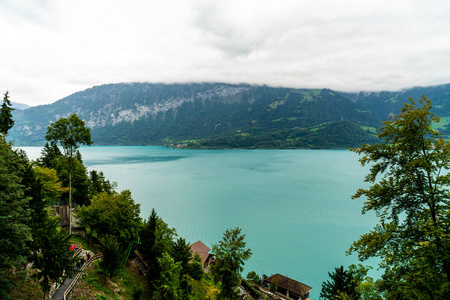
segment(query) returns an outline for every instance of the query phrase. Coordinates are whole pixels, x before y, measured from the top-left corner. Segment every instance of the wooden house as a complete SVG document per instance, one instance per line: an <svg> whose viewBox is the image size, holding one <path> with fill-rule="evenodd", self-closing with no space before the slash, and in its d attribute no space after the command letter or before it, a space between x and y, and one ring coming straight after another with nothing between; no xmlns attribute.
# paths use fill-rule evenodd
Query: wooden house
<svg viewBox="0 0 450 300"><path fill-rule="evenodd" d="M213 254L209 253L210 249L210 248L206 246L203 242L199 241L196 242L190 245L190 247L192 251L192 258L197 252L200 256L202 261L202 267L205 268L212 262L214 257Z"/></svg>
<svg viewBox="0 0 450 300"><path fill-rule="evenodd" d="M277 292L289 299L302 300L307 300L309 297L309 293L312 289L312 287L306 285L293 279L287 277L279 274L276 274L264 279L264 285L268 287L272 284L276 284L277 288Z"/></svg>

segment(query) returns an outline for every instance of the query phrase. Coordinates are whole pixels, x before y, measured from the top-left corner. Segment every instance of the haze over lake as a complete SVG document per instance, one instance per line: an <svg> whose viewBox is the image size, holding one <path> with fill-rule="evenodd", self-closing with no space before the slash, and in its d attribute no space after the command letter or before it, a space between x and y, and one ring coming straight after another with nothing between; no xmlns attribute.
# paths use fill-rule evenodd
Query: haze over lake
<svg viewBox="0 0 450 300"><path fill-rule="evenodd" d="M141 217L147 220L153 207L159 216L182 237L191 243L201 239L209 247L219 241L227 228L241 227L253 254L245 266L244 277L251 270L268 275L280 273L313 287L310 299L317 299L320 293L321 283L328 279L328 272L341 265L347 266L358 261L356 255L346 256L345 252L360 235L369 231L375 225L376 219L373 214L361 215L362 200L352 200L351 196L360 188L366 186L363 180L369 169L360 166L357 154L344 150L180 150L162 147L140 146L95 146L81 148L84 163L91 170L103 171L107 179L118 182L118 190L129 189L135 201L141 204ZM40 147L21 147L28 152L30 160L40 156Z"/></svg>

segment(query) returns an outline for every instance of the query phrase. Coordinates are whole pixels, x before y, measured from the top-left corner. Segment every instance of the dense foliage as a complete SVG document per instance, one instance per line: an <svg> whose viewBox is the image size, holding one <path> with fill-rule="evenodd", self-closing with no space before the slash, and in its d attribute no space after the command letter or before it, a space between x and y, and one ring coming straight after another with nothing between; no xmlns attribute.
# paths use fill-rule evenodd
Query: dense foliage
<svg viewBox="0 0 450 300"><path fill-rule="evenodd" d="M47 132L45 136L45 139L52 144L60 144L64 152L64 156L67 160L66 165L69 177L69 211L72 211L72 174L74 163L74 158L77 154L76 150L78 149L80 144L88 145L89 147L92 143L91 138L91 133L89 128L85 127L85 122L74 113L73 113L67 118L61 118L47 127ZM70 212L69 217L69 234L71 233L72 225L72 215Z"/></svg>
<svg viewBox="0 0 450 300"><path fill-rule="evenodd" d="M4 96L3 102L0 108L0 133L4 136L6 136L9 130L13 127L14 123L12 112L15 109L11 107L12 105L9 99L9 96L7 91Z"/></svg>
<svg viewBox="0 0 450 300"><path fill-rule="evenodd" d="M67 155L72 155L73 190L76 202L85 204L78 210L79 224L85 228L88 239L96 250L102 252L103 258L99 263L98 274L106 277L113 278L122 273L125 264L134 245L138 244L152 268L149 277L149 293L153 299L196 299L195 293L206 293L198 286L204 286L198 282L204 278L201 261L197 254L191 262L192 254L189 245L182 237L175 240L176 230L171 228L153 211L148 222L142 222L140 215L140 205L135 203L129 190L115 192L116 185L105 178L102 172L92 170L88 173L77 147L64 153L57 147L57 140L50 140L43 149L41 157L33 162L29 161L24 151L12 149L12 143L7 143L3 134L0 138L0 299L9 299L13 286L28 281L31 275L38 281L45 297L55 283L61 283L74 269L74 264L80 258L72 258L69 241L73 237L64 229L60 228L60 219L52 216L50 205L67 203L70 173L67 167ZM136 290L135 297L142 295L142 290ZM214 295L217 289L213 288L209 296ZM24 267L28 264L31 269Z"/></svg>
<svg viewBox="0 0 450 300"><path fill-rule="evenodd" d="M245 261L251 257L252 253L250 248L246 248L246 243L244 240L246 234L241 234L242 229L238 227L233 229L227 229L223 235L222 240L212 246L212 252L215 256L215 263L210 266L211 273L215 281L221 283L221 291L220 295L224 298L229 299L235 299L235 288L239 285L241 278L241 274Z"/></svg>
<svg viewBox="0 0 450 300"><path fill-rule="evenodd" d="M107 234L116 237L120 245L124 246L138 238L141 221L140 214L140 204L134 202L132 198L130 190L125 190L118 193L116 192L109 194L105 192L98 194L91 199L90 205L79 208L76 215L79 219L79 224L87 229L89 233L97 237Z"/></svg>
<svg viewBox="0 0 450 300"><path fill-rule="evenodd" d="M355 275L350 270L345 270L343 266L341 266L337 268L336 267L334 272L328 272L330 279L330 281L323 282L320 297L322 299L328 299L333 300L342 299L355 300L359 298L359 294L356 289L357 287L357 282L355 279Z"/></svg>
<svg viewBox="0 0 450 300"><path fill-rule="evenodd" d="M432 105L430 100L423 96L417 100L410 98L397 115L385 122L378 135L380 140L379 144L365 145L353 151L362 155L361 164L370 166L370 172L366 177L365 181L371 184L368 188L358 190L354 198L365 197L363 212L375 211L380 221L371 232L363 235L351 246L350 252L357 252L362 260L372 257L379 257L381 261L380 266L384 271L380 288L388 299L448 299L450 295L450 229L449 225L450 197L449 189L450 179L450 143L442 138L438 131L432 128L433 123L440 121L431 111Z"/></svg>
<svg viewBox="0 0 450 300"><path fill-rule="evenodd" d="M27 261L28 253L28 243L32 240L31 231L29 226L31 210L28 208L29 198L25 196L25 187L22 183L22 179L19 175L26 166L22 165L18 155L12 149L11 145L6 142L2 135L0 137L0 299L7 299L11 286L10 274L14 269L21 270Z"/></svg>

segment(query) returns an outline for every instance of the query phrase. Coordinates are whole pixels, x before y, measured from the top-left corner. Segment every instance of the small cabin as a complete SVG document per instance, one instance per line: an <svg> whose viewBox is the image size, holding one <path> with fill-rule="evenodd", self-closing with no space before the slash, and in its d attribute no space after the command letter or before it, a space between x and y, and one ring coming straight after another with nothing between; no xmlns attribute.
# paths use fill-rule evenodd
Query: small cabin
<svg viewBox="0 0 450 300"><path fill-rule="evenodd" d="M280 274L276 274L264 279L264 285L269 288L271 284L276 284L277 288L277 293L281 294L288 299L303 300L307 300L309 297L309 293L312 289L312 287L306 285L300 282Z"/></svg>
<svg viewBox="0 0 450 300"><path fill-rule="evenodd" d="M53 216L59 216L60 218L60 227L65 227L69 226L69 206L67 205L60 206L58 205L54 205L52 208Z"/></svg>

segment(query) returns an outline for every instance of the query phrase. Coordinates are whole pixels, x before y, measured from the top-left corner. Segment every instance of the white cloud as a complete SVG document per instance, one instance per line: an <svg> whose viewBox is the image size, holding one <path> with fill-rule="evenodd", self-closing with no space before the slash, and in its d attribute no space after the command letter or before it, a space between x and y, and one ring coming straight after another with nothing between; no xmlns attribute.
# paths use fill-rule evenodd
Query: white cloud
<svg viewBox="0 0 450 300"><path fill-rule="evenodd" d="M420 85L450 83L450 2L413 0L385 1L348 0L284 1L208 0L152 1L60 1L56 0L26 1L9 1L0 3L0 35L2 39L0 50L0 94L9 89L12 101L34 105L53 102L76 91L103 83L136 81L163 82L214 81L251 83L293 87L316 88L324 87L340 90L391 90Z"/></svg>

